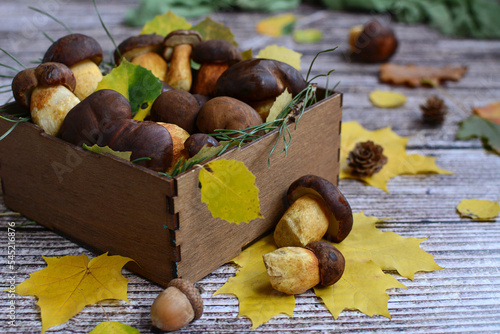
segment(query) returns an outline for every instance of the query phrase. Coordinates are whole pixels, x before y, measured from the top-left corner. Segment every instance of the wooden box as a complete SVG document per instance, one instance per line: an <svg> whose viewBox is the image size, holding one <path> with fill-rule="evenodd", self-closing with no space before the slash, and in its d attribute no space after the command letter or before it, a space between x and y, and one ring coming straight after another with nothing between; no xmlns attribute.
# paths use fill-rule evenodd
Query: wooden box
<svg viewBox="0 0 500 334"><path fill-rule="evenodd" d="M242 248L272 229L286 209L286 192L290 184L299 177L308 174L320 175L337 185L339 168L339 155L342 94L334 94L307 109L296 126L291 123L292 141L286 157L280 151L283 147L281 139L271 159L271 165L268 169L268 157L278 135L275 130L241 148L233 148L215 159L236 159L243 162L256 177L256 184L259 189L261 212L264 218L238 224L230 223L212 216L206 205L202 203L198 178L199 166L172 179L112 156L92 153L47 134L32 123L20 123L0 144L0 172L4 201L9 208L74 241L100 254L105 252L130 257L136 261L128 263L128 268L161 285L166 285L172 278L183 277L196 282L240 253ZM12 126L11 122L0 120L0 134L4 133Z"/></svg>

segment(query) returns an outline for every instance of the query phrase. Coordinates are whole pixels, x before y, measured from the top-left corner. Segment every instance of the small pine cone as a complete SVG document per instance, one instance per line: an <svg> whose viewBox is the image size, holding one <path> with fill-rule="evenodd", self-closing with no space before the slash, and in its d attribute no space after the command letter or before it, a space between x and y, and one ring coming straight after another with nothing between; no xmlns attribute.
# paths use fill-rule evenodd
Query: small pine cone
<svg viewBox="0 0 500 334"><path fill-rule="evenodd" d="M348 156L348 164L351 169L352 175L362 177L367 177L372 175L380 170L387 162L387 157L381 153L383 153L383 147L374 143L373 141L368 141L364 142L358 142Z"/></svg>
<svg viewBox="0 0 500 334"><path fill-rule="evenodd" d="M423 113L422 116L424 122L429 124L436 125L442 124L445 118L448 109L443 100L437 96L433 96L428 98L425 105L419 105Z"/></svg>

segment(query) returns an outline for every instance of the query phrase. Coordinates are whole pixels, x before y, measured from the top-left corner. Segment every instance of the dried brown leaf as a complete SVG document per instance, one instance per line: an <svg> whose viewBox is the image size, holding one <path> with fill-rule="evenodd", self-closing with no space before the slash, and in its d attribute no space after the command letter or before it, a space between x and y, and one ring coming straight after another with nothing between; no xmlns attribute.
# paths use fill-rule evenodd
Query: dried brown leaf
<svg viewBox="0 0 500 334"><path fill-rule="evenodd" d="M416 87L425 85L429 83L433 85L438 85L443 82L448 80L455 81L459 81L468 69L464 66L459 67L455 66L434 67L422 66L418 66L410 64L408 65L399 65L390 63L386 63L380 66L380 72L379 77L382 82L394 85L407 85L411 87Z"/></svg>

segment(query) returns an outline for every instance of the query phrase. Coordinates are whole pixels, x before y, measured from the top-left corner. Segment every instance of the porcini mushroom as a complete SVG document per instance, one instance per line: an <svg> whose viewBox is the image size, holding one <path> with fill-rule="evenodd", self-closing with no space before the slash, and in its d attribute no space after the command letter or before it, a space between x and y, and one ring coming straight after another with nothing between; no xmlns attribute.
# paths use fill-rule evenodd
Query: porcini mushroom
<svg viewBox="0 0 500 334"><path fill-rule="evenodd" d="M81 101L73 94L76 84L75 78L71 70L65 65L61 63L50 62L40 64L34 69L33 73L36 79L36 87L33 88L29 101L30 105L30 111L33 123L37 124L47 133L54 136L58 135L64 119L69 111Z"/></svg>
<svg viewBox="0 0 500 334"><path fill-rule="evenodd" d="M389 60L395 52L398 46L398 41L393 30L388 26L383 24L376 20L372 20L366 24L352 27L349 32L349 40L351 53L354 58L366 62L383 62Z"/></svg>
<svg viewBox="0 0 500 334"><path fill-rule="evenodd" d="M165 80L167 83L175 89L190 91L192 83L191 58L192 48L200 42L202 41L202 36L197 31L191 30L174 30L165 37L164 42L165 49L163 55L166 60L170 62L168 71Z"/></svg>
<svg viewBox="0 0 500 334"><path fill-rule="evenodd" d="M114 53L115 64L119 65L123 59L139 65L151 71L160 80L164 81L167 70L167 63L164 58L160 55L163 50L163 43L164 37L156 34L141 34L143 35L131 36L120 43Z"/></svg>
<svg viewBox="0 0 500 334"><path fill-rule="evenodd" d="M162 93L156 98L151 107L150 116L152 121L170 123L176 124L181 127L189 133L194 133L196 130L196 121L197 115L200 109L198 102L193 95L186 91L174 89Z"/></svg>
<svg viewBox="0 0 500 334"><path fill-rule="evenodd" d="M31 96L32 92L37 85L37 80L35 74L35 67L25 69L17 73L13 79L11 87L15 101L21 106L25 108L30 109L30 104Z"/></svg>
<svg viewBox="0 0 500 334"><path fill-rule="evenodd" d="M288 64L276 60L266 59L247 59L239 62L228 68L219 78L217 82L216 93L217 96L229 96L245 102L254 108L260 115L263 122L267 118L270 109L276 98L286 90L294 96L307 87L307 83L303 78L300 72Z"/></svg>
<svg viewBox="0 0 500 334"><path fill-rule="evenodd" d="M217 81L221 74L228 69L230 65L242 60L242 56L241 53L234 44L222 39L214 39L201 42L193 48L192 55L192 60L202 65L201 66L195 78L191 91L194 94L199 94L208 96L212 96L215 90Z"/></svg>
<svg viewBox="0 0 500 334"><path fill-rule="evenodd" d="M263 123L259 115L252 107L245 103L232 97L221 96L213 98L206 102L200 110L197 117L196 124L201 132L209 134L215 133L217 129L243 130L249 127Z"/></svg>
<svg viewBox="0 0 500 334"><path fill-rule="evenodd" d="M353 218L351 209L349 204L337 187L327 180L321 177L313 175L305 175L293 182L290 186L287 192L287 199L290 206L277 224L274 234L275 241L279 247L288 246L299 246L303 247L310 242L319 240L323 237L330 241L336 242L340 242L345 239L352 229Z"/></svg>
<svg viewBox="0 0 500 334"><path fill-rule="evenodd" d="M42 62L57 62L62 63L69 67L75 76L76 82L75 95L81 100L94 92L98 84L103 78L101 71L98 67L102 60L102 48L96 40L89 36L81 34L71 34L63 37L54 42L47 50L43 58Z"/></svg>

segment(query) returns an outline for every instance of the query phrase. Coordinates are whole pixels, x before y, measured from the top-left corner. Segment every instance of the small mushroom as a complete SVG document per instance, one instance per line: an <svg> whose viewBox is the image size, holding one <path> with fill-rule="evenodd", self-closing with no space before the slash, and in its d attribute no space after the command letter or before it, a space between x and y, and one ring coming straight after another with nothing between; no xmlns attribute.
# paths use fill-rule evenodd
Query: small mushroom
<svg viewBox="0 0 500 334"><path fill-rule="evenodd" d="M166 60L170 62L168 71L165 80L167 83L175 89L190 91L192 83L191 58L192 48L202 41L202 36L197 31L191 30L174 30L165 37L164 42L165 49L163 55Z"/></svg>
<svg viewBox="0 0 500 334"><path fill-rule="evenodd" d="M25 108L30 109L30 105L31 95L34 89L38 83L35 74L35 68L27 68L17 73L13 80L11 85L14 98L17 103L21 106Z"/></svg>
<svg viewBox="0 0 500 334"><path fill-rule="evenodd" d="M32 83L36 81L36 86L29 97L25 94L30 90L25 91L24 97L30 104L30 111L33 122L41 127L47 133L54 136L58 135L64 119L69 111L81 101L73 94L76 84L75 78L71 70L65 65L61 63L50 62L40 64L35 68L33 73L36 79Z"/></svg>
<svg viewBox="0 0 500 334"><path fill-rule="evenodd" d="M306 245L306 248L312 251L316 256L318 258L320 274L320 284L324 286L329 286L334 284L342 277L345 267L345 261L344 257L340 251L330 243L322 241L313 241Z"/></svg>
<svg viewBox="0 0 500 334"><path fill-rule="evenodd" d="M290 206L277 224L274 234L275 241L279 247L286 246L299 246L304 247L308 242L319 240L323 237L330 241L336 242L340 242L345 239L352 229L353 218L352 211L348 202L338 188L327 180L321 177L312 175L305 175L293 182L290 186L287 192L287 199ZM314 216L314 221L309 218Z"/></svg>
<svg viewBox="0 0 500 334"><path fill-rule="evenodd" d="M93 92L103 77L99 67L103 57L101 47L97 41L91 37L81 34L71 34L63 37L54 42L47 50L43 58L42 62L57 62L62 63L69 67L75 76L76 82L75 94L81 101Z"/></svg>
<svg viewBox="0 0 500 334"><path fill-rule="evenodd" d="M221 96L213 98L206 102L200 110L197 117L196 124L201 132L209 134L215 133L217 129L243 130L249 127L261 124L262 121L259 115L252 107L245 103L232 97Z"/></svg>
<svg viewBox="0 0 500 334"><path fill-rule="evenodd" d="M163 50L163 43L164 37L156 34L141 34L143 35L132 36L120 43L114 53L115 64L119 65L123 59L139 65L151 71L160 80L164 81L167 70L167 63L164 58L160 55Z"/></svg>
<svg viewBox="0 0 500 334"><path fill-rule="evenodd" d="M245 102L254 108L260 115L263 122L267 118L270 109L276 98L286 90L294 96L307 87L307 83L303 78L299 71L287 64L276 60L266 59L247 59L239 62L228 68L219 78L217 82L216 93L217 96L229 96Z"/></svg>
<svg viewBox="0 0 500 334"><path fill-rule="evenodd" d="M184 149L188 152L189 158L195 156L204 146L211 147L215 147L220 146L220 143L213 137L207 134L201 133L195 133L190 136L184 143Z"/></svg>
<svg viewBox="0 0 500 334"><path fill-rule="evenodd" d="M196 130L196 119L200 108L196 99L189 92L174 89L161 93L154 101L151 108L150 115L152 121L170 123L176 124L181 127L189 133L194 133Z"/></svg>
<svg viewBox="0 0 500 334"><path fill-rule="evenodd" d="M197 288L187 280L177 278L170 281L166 289L157 296L151 307L151 316L152 324L159 329L165 331L174 331L179 329L200 318L203 313L203 300Z"/></svg>
<svg viewBox="0 0 500 334"><path fill-rule="evenodd" d="M242 60L242 56L241 53L234 44L222 39L213 39L211 40L203 41L194 47L192 53L192 59L201 65L197 75L196 76L191 91L194 94L199 94L209 96L213 96L216 86L217 81L221 74L225 71L232 65L237 62Z"/></svg>
<svg viewBox="0 0 500 334"><path fill-rule="evenodd" d="M366 62L383 62L390 59L397 49L398 45L398 41L393 30L388 26L384 25L377 20L373 20L364 25L355 26L350 29L349 36L350 49L353 56L353 58Z"/></svg>
<svg viewBox="0 0 500 334"><path fill-rule="evenodd" d="M132 118L130 103L124 96L115 90L107 89L102 89L93 93L70 110L63 121L60 133L62 139L81 147L83 144L103 146L103 131L106 131L108 122L119 119Z"/></svg>

